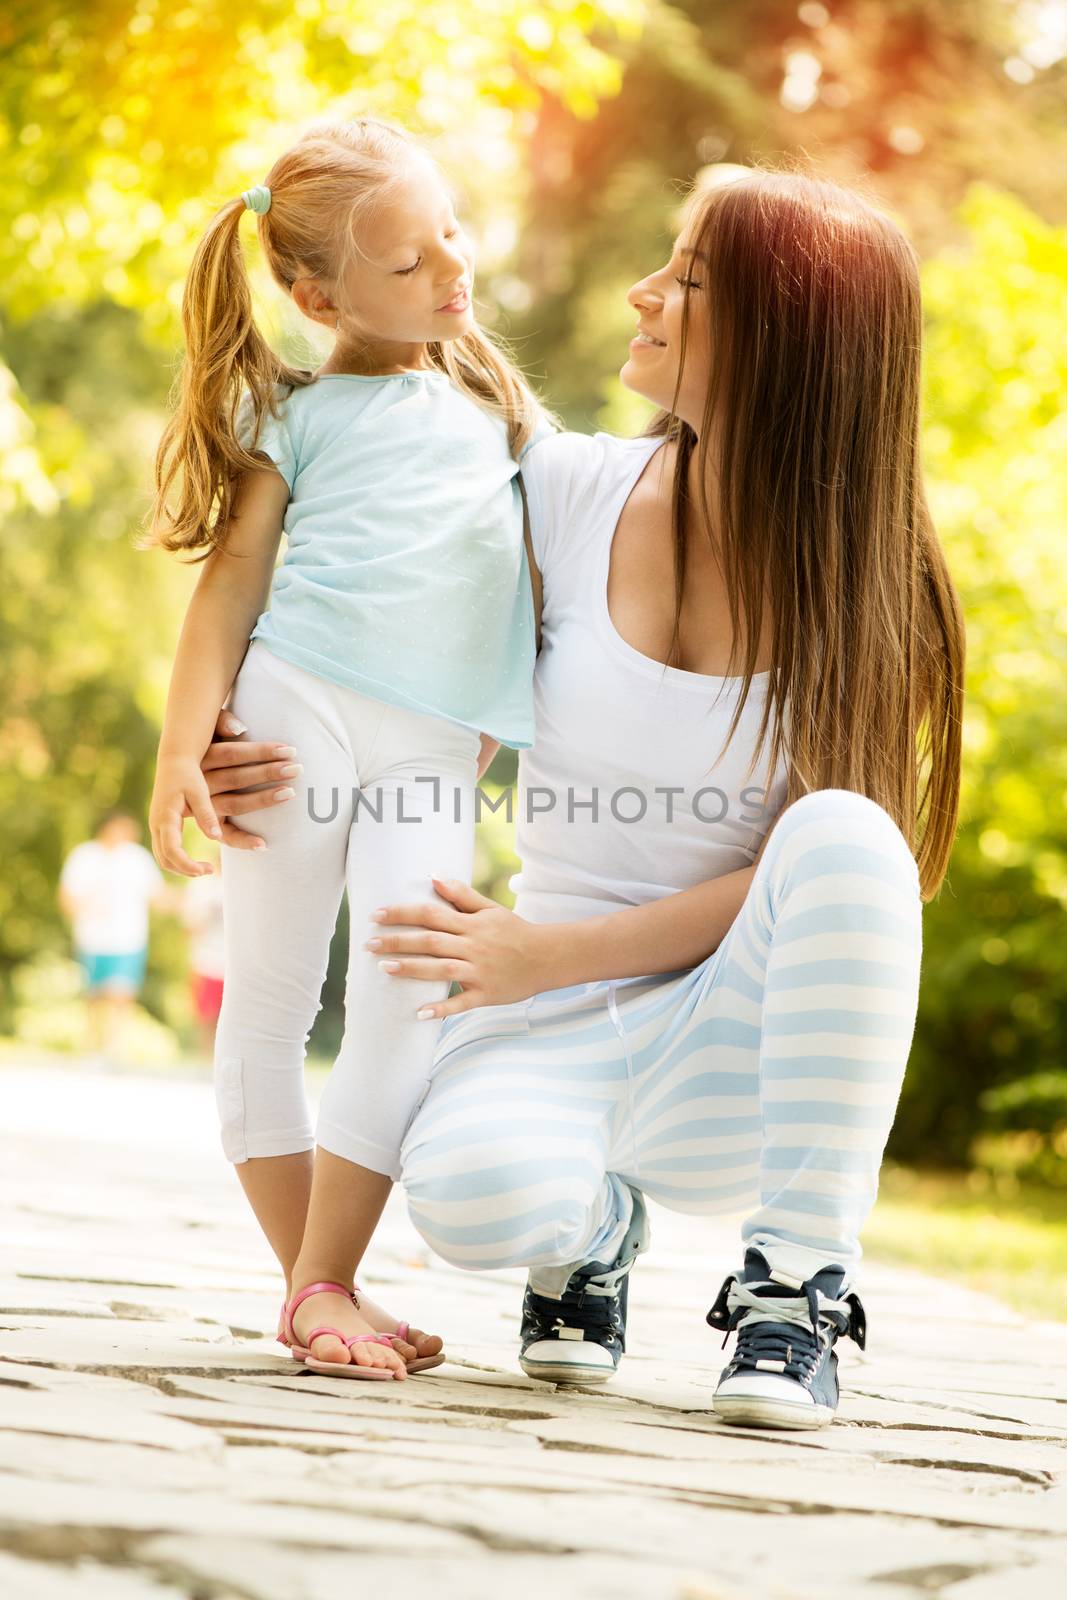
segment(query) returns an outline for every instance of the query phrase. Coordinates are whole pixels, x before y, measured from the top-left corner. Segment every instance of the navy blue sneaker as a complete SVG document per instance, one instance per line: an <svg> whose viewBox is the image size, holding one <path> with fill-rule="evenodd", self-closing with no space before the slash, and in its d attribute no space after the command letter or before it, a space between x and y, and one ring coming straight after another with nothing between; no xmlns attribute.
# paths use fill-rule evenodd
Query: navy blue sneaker
<svg viewBox="0 0 1067 1600"><path fill-rule="evenodd" d="M592 1261L574 1268L559 1299L535 1291L528 1282L523 1302L520 1365L527 1376L549 1382L590 1385L607 1382L616 1371L625 1348L628 1276L637 1255L648 1247L649 1233L646 1208L641 1192L633 1190L633 1209L629 1227L613 1264Z"/></svg>
<svg viewBox="0 0 1067 1600"><path fill-rule="evenodd" d="M843 1267L831 1264L803 1282L772 1271L760 1250L749 1248L741 1275L727 1277L706 1319L710 1326L738 1336L732 1359L722 1373L713 1400L713 1409L723 1422L739 1425L797 1429L819 1428L832 1421L840 1398L834 1342L842 1335L850 1336L862 1350L866 1342L866 1317L858 1295L842 1295L846 1275Z"/></svg>

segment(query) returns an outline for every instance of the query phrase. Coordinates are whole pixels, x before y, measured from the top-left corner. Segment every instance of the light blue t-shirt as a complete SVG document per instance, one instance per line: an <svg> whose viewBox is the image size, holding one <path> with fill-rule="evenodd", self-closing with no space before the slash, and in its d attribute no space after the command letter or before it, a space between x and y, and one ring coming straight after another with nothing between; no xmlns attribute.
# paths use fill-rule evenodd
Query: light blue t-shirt
<svg viewBox="0 0 1067 1600"><path fill-rule="evenodd" d="M245 392L237 415L240 443L268 455L291 490L283 524L287 542L283 561L275 572L269 606L251 633L279 657L371 697L468 726L519 750L533 745L532 677L536 652L531 584L522 527L518 464L510 454L504 424L463 394L442 371L380 376L325 374L281 399L279 420L265 416L257 443L251 443L252 396ZM544 419L536 439L553 431Z"/></svg>

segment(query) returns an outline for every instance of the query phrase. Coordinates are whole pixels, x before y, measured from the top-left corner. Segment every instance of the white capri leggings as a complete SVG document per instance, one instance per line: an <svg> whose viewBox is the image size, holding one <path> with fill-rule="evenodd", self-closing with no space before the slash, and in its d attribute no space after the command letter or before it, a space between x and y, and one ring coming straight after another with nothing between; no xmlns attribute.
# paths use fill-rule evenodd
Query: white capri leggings
<svg viewBox="0 0 1067 1600"><path fill-rule="evenodd" d="M383 904L438 900L430 875L470 881L474 846L474 801L480 733L442 718L399 708L319 677L274 655L259 639L251 641L228 704L253 738L292 744L303 767L292 800L236 821L266 839L266 851L224 851L225 982L215 1050L215 1082L224 1153L232 1162L322 1148L396 1179L401 1137L428 1079L441 1022L416 1020L416 1009L446 997L449 983L390 978L362 944L377 930L370 913ZM343 1040L321 1100L317 1130L312 1127L304 1087L305 1046L316 1016L342 894L348 888L350 933Z"/></svg>

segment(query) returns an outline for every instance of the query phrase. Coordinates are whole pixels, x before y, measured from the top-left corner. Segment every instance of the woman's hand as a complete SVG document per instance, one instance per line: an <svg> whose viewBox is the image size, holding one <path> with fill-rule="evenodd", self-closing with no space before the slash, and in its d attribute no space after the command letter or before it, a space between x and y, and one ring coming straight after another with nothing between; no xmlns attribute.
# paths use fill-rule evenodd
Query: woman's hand
<svg viewBox="0 0 1067 1600"><path fill-rule="evenodd" d="M241 849L267 849L264 839L253 832L237 827L229 818L284 803L296 793L289 781L299 770L296 750L291 746L247 739L245 728L230 711L222 710L217 720L214 739L200 764L203 777L220 821L222 843Z"/></svg>
<svg viewBox="0 0 1067 1600"><path fill-rule="evenodd" d="M416 1011L419 1019L439 1018L481 1006L503 1004L527 998L552 984L547 979L546 927L532 924L461 882L432 878L433 887L449 904L388 905L374 914L372 920L385 926L382 933L365 942L364 948L391 962L392 976L428 980L448 980L461 984L462 993ZM404 925L406 931L391 933L384 931L390 923Z"/></svg>
<svg viewBox="0 0 1067 1600"><path fill-rule="evenodd" d="M221 825L213 807L208 786L194 756L161 755L158 761L149 812L149 824L154 855L160 866L169 871L192 877L213 873L211 862L193 860L183 848L183 817L191 815L205 835L219 840L222 835Z"/></svg>

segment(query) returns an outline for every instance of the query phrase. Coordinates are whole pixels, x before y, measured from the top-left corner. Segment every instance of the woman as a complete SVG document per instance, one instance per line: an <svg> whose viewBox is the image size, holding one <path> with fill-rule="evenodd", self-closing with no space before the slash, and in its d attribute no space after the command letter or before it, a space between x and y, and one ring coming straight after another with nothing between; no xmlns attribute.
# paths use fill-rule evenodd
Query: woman
<svg viewBox="0 0 1067 1600"><path fill-rule="evenodd" d="M805 177L759 171L695 197L669 262L629 291L638 326L622 381L663 408L642 439L560 435L535 446L524 462L534 555L544 585L534 747L520 756L514 913L461 885L433 883L450 904L385 907L379 945L399 979L453 977L462 992L431 1009L443 1022L432 1073L404 1140L404 1181L415 1226L443 1257L474 1270L527 1265L522 1367L553 1382L610 1378L624 1348L627 1273L648 1239L643 1194L683 1211L752 1209L743 1227L744 1262L723 1284L707 1322L738 1337L713 1403L726 1422L808 1428L831 1421L837 1404L836 1339L864 1340L865 1317L851 1285L909 1050L918 995L922 906L943 880L957 823L964 644L959 605L925 505L919 453L921 312L916 257L897 227L847 190ZM215 743L204 762L218 810L238 815L266 802L239 792L234 764L243 755L249 784L271 776L268 747Z"/></svg>

